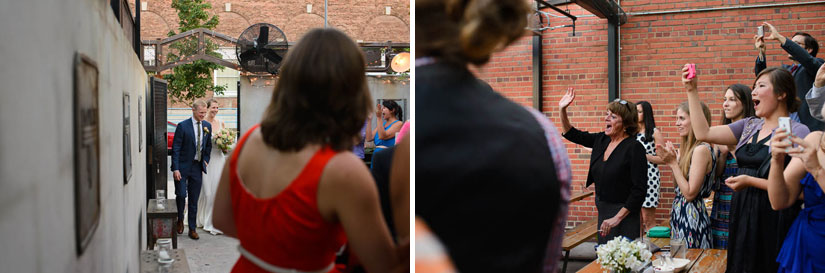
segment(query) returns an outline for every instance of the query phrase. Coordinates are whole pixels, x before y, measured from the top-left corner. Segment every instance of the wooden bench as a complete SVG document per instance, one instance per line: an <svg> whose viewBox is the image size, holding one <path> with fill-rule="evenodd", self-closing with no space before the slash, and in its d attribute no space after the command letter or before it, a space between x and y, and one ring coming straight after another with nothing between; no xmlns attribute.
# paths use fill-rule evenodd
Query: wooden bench
<svg viewBox="0 0 825 273"><path fill-rule="evenodd" d="M570 251L575 247L588 240L596 236L599 228L597 226L598 222L597 218L593 218L585 222L566 232L562 244L562 248L565 253L563 263L562 272L566 272L566 269ZM569 203L572 203L581 200L594 194L592 191L587 191L574 194L570 197Z"/></svg>
<svg viewBox="0 0 825 273"><path fill-rule="evenodd" d="M598 227L597 226L598 222L598 218L593 218L584 223L580 224L573 229L565 233L564 239L562 243L562 248L565 252L563 265L562 272L566 272L567 263L569 258L569 254L572 249L584 242L596 236L598 231Z"/></svg>
<svg viewBox="0 0 825 273"><path fill-rule="evenodd" d="M594 194L594 192L592 191L584 191L586 192L582 192L571 195L570 200L569 198L569 203L572 203L581 200Z"/></svg>

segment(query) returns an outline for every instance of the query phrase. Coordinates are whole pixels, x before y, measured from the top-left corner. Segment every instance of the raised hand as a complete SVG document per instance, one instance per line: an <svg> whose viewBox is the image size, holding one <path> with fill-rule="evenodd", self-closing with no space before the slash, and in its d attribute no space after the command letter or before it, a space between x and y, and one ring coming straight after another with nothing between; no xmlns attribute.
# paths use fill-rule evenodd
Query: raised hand
<svg viewBox="0 0 825 273"><path fill-rule="evenodd" d="M825 86L825 64L823 64L818 70L815 77L814 84L817 87L821 87Z"/></svg>
<svg viewBox="0 0 825 273"><path fill-rule="evenodd" d="M572 103L575 98L575 89L572 87L568 87L567 91L563 97L560 100L558 104L560 109L565 109Z"/></svg>
<svg viewBox="0 0 825 273"><path fill-rule="evenodd" d="M766 49L764 41L764 36L762 35L755 35L754 38L754 43L755 47L759 53L760 60L765 60L761 57L764 56L766 52Z"/></svg>
<svg viewBox="0 0 825 273"><path fill-rule="evenodd" d="M688 64L685 64L682 69L682 73L681 78L682 82L685 87L686 91L690 92L694 92L697 91L698 69L696 70L696 74L693 78L689 79L687 77L689 73L688 70Z"/></svg>
<svg viewBox="0 0 825 273"><path fill-rule="evenodd" d="M375 115L379 120L382 118L382 106L381 104L377 104L376 108Z"/></svg>
<svg viewBox="0 0 825 273"><path fill-rule="evenodd" d="M765 39L774 40L780 40L780 38L784 38L773 25L767 22L763 22L763 24L762 25L767 27L765 30L766 36L764 37Z"/></svg>

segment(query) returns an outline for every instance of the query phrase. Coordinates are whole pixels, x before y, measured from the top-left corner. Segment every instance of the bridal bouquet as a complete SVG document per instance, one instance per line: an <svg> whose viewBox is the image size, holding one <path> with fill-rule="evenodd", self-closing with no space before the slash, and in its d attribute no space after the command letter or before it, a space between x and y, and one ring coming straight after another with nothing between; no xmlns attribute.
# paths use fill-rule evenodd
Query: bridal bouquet
<svg viewBox="0 0 825 273"><path fill-rule="evenodd" d="M645 265L649 262L652 255L643 242L637 241L631 241L624 237L617 237L603 245L600 245L597 249L597 260L602 267L611 271L624 273L643 269Z"/></svg>
<svg viewBox="0 0 825 273"><path fill-rule="evenodd" d="M237 134L234 130L229 129L225 128L215 134L215 138L216 138L215 142L217 146L223 153L223 154L227 154L230 149L234 145Z"/></svg>

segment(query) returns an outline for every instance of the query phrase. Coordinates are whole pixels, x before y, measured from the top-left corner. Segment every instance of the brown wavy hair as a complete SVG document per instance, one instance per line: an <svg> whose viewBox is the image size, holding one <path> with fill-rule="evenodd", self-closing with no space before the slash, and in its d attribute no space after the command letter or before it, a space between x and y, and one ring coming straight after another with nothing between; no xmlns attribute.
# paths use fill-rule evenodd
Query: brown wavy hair
<svg viewBox="0 0 825 273"><path fill-rule="evenodd" d="M337 151L350 150L367 117L372 110L370 94L368 90L365 73L366 66L364 57L358 46L340 30L328 29L313 29L303 36L299 42L289 50L280 69L280 76L275 86L271 101L265 112L260 126L264 141L269 146L282 151L297 151L309 144L317 144L326 145Z"/></svg>
<svg viewBox="0 0 825 273"><path fill-rule="evenodd" d="M508 45L524 35L527 22L526 18L530 11L529 2L522 0L505 1L497 0L416 0L416 51L423 56L434 57L446 62L461 65L469 63L476 65L482 65L489 61L491 54L495 51Z"/></svg>
<svg viewBox="0 0 825 273"><path fill-rule="evenodd" d="M607 109L611 112L618 115L622 118L622 124L626 134L631 137L635 137L638 132L638 112L636 106L633 102L627 101L625 105L618 101L614 101L609 103Z"/></svg>

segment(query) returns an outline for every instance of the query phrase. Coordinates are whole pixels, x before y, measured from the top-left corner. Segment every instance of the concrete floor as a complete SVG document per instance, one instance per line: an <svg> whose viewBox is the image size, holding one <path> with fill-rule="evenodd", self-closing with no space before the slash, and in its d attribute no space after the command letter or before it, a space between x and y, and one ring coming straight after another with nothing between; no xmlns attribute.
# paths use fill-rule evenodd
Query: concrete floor
<svg viewBox="0 0 825 273"><path fill-rule="evenodd" d="M222 235L215 236L199 228L197 231L200 239L196 241L188 237L188 227L186 227L183 234L178 235L178 248L185 251L191 272L196 273L221 273L230 272L235 263L240 256L236 246L240 243L237 239ZM168 166L167 167L168 176L167 185L167 198L175 200L174 183L170 169L171 158L167 157Z"/></svg>
<svg viewBox="0 0 825 273"><path fill-rule="evenodd" d="M237 250L238 241L237 239L222 235L215 236L201 229L198 229L199 240L193 240L187 236L188 232L188 227L183 234L178 235L178 247L185 251L191 272L220 273L230 272L235 263L241 255Z"/></svg>

